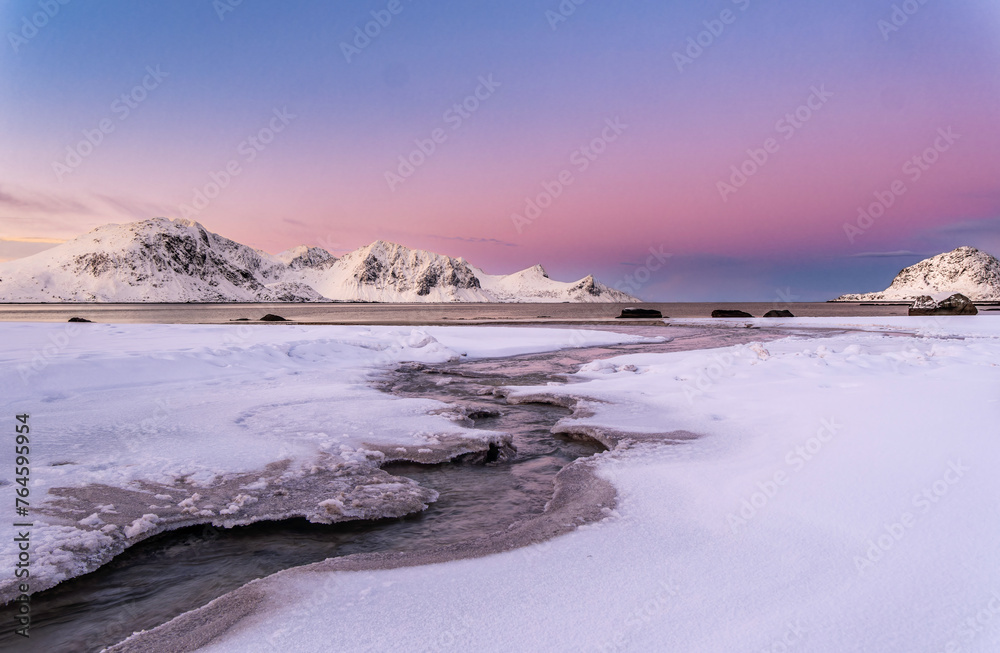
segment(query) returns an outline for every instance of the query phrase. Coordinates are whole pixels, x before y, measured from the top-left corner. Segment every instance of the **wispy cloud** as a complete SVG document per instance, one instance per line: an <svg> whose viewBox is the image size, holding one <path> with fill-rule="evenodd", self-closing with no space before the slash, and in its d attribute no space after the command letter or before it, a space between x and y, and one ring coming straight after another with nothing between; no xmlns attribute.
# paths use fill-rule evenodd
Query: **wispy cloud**
<svg viewBox="0 0 1000 653"><path fill-rule="evenodd" d="M0 233L2 238L19 240L33 238L60 240L76 236L87 230L67 217L54 217L42 215L20 215L16 216L8 215L0 215Z"/></svg>
<svg viewBox="0 0 1000 653"><path fill-rule="evenodd" d="M35 193L21 189L11 190L7 187L0 187L0 205L13 209L45 214L54 214L81 213L89 215L94 213L92 208L77 199L61 195L49 193Z"/></svg>
<svg viewBox="0 0 1000 653"><path fill-rule="evenodd" d="M77 236L103 224L170 216L176 207L120 195L95 193L74 195L38 191L5 183L0 189L0 238L17 243L15 251L22 252L28 243L40 244L61 242L66 239ZM5 251L9 252L12 245L8 242ZM12 255L8 253L0 256L9 259Z"/></svg>
<svg viewBox="0 0 1000 653"><path fill-rule="evenodd" d="M915 243L922 247L928 247L939 252L948 251L956 247L964 245L973 246L996 255L1000 253L1000 217L982 219L958 221L929 228L914 235Z"/></svg>
<svg viewBox="0 0 1000 653"><path fill-rule="evenodd" d="M25 200L15 197L11 194L4 192L0 187L0 204L17 208L26 208L30 205Z"/></svg>
<svg viewBox="0 0 1000 653"><path fill-rule="evenodd" d="M848 255L846 258L885 258L908 257L914 257L927 258L935 254L920 253L907 250L896 250L898 251L874 252L865 252Z"/></svg>
<svg viewBox="0 0 1000 653"><path fill-rule="evenodd" d="M95 198L117 212L120 216L136 219L148 219L158 217L171 217L177 209L167 205L124 197L99 194L94 194Z"/></svg>
<svg viewBox="0 0 1000 653"><path fill-rule="evenodd" d="M971 220L961 221L939 226L929 231L943 235L976 238L974 237L988 236L993 237L1000 236L1000 217L996 217L978 220Z"/></svg>
<svg viewBox="0 0 1000 653"><path fill-rule="evenodd" d="M39 243L58 244L66 241L66 239L62 239L38 237L26 237L22 238L0 238L0 242L17 243Z"/></svg>
<svg viewBox="0 0 1000 653"><path fill-rule="evenodd" d="M491 238L475 238L451 236L430 235L427 237L442 240L450 240L471 243L494 244L509 247L517 247L517 244L507 241Z"/></svg>

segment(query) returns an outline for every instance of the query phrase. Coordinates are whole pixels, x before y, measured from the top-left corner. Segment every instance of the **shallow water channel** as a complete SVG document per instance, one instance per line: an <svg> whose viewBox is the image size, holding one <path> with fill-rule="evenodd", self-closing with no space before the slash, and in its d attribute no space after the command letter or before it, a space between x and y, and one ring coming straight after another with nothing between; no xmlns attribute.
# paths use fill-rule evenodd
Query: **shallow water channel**
<svg viewBox="0 0 1000 653"><path fill-rule="evenodd" d="M33 596L31 638L14 636L12 607L3 608L0 650L60 652L95 651L120 641L136 630L150 629L253 580L281 570L338 556L377 551L410 551L460 542L506 529L511 523L542 512L552 493L555 474L572 460L604 450L598 443L573 440L550 434L551 426L570 411L556 406L531 404L509 405L492 394L493 388L506 385L531 385L561 382L582 363L625 353L668 351L722 346L785 335L758 330L677 329L635 326L628 332L675 337L668 343L585 348L491 360L456 362L430 366L406 365L386 377L379 387L400 396L432 398L465 406L477 427L511 434L518 453L510 460L481 464L459 461L436 465L390 464L383 467L392 474L409 477L440 492L440 498L424 512L399 519L319 525L301 519L262 523L226 530L203 525L167 532L133 546L100 569Z"/></svg>

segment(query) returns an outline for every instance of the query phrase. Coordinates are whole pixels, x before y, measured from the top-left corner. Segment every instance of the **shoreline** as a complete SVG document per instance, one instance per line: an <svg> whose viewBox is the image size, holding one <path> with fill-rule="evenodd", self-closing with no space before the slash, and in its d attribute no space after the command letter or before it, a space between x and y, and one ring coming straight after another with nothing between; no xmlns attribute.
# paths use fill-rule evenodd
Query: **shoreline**
<svg viewBox="0 0 1000 653"><path fill-rule="evenodd" d="M81 538L92 535L109 539L96 553L71 561L77 568L66 568L35 581L34 594L58 587L64 582L85 576L112 562L130 548L160 534L192 527L205 526L221 529L301 518L317 524L369 521L407 516L425 510L429 502L436 500L438 492L381 469L384 465L403 462L424 465L444 464L464 456L485 454L493 448L510 445L504 437L485 436L480 439L441 436L448 440L430 448L407 446L370 445L370 451L384 454L381 459L345 466L343 462L315 460L312 470L288 477L291 460L276 461L265 468L221 478L209 485L169 486L143 480L136 487L126 488L98 484L79 487L56 487L49 490L50 498L36 511L53 520L44 524L50 528L79 527L79 522L64 516L76 512L89 512L96 505L114 505L115 513L98 513L104 522L117 527L106 534L102 529L81 530ZM183 509L167 505L153 513L149 502L168 493L196 496L199 504L224 505L235 501L241 505L231 516L221 514L199 515L195 502ZM319 510L316 487L325 495L339 489L356 514L349 511ZM266 479L273 492L245 504L239 501L240 487ZM17 578L0 582L0 607L9 606L18 595ZM382 487L403 487L395 493L395 501L374 502L374 496ZM129 536L130 527L137 531Z"/></svg>
<svg viewBox="0 0 1000 653"><path fill-rule="evenodd" d="M324 561L287 569L249 583L220 597L201 607L187 612L153 629L136 633L119 643L106 649L110 653L134 653L156 651L186 653L203 647L244 621L266 610L268 586L299 574L345 571L372 571L428 565L482 557L544 543L554 538L575 530L580 526L598 522L609 516L617 505L617 492L612 484L597 475L595 455L570 463L556 475L553 495L542 515L514 524L505 532L435 549L414 552L366 553L330 558ZM617 447L597 456L616 452ZM627 447L628 441L618 443Z"/></svg>
<svg viewBox="0 0 1000 653"><path fill-rule="evenodd" d="M649 319L618 318L623 308L635 305L660 311L665 319L710 318L714 309L741 310L759 318L771 309L788 309L797 317L836 317L840 318L906 316L908 304L883 304L831 302L776 302L643 302L634 304L614 303L428 303L424 304L356 303L331 304L321 303L133 304L0 304L0 322L66 322L72 317L81 317L97 323L222 324L239 327L257 324L283 324L283 322L259 322L265 314L276 314L295 324L325 325L443 326L454 325L482 325L627 324L648 323Z"/></svg>

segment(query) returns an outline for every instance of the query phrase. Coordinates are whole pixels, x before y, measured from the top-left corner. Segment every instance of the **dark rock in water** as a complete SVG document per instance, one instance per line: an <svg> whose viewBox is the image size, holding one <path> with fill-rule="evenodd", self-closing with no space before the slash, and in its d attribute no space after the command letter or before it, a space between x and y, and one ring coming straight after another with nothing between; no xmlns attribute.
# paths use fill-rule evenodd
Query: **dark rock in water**
<svg viewBox="0 0 1000 653"><path fill-rule="evenodd" d="M249 318L242 317L244 318L237 318L232 321L249 321Z"/></svg>
<svg viewBox="0 0 1000 653"><path fill-rule="evenodd" d="M660 310L641 308L629 307L623 309L618 317L619 319L624 318L663 318L662 314Z"/></svg>
<svg viewBox="0 0 1000 653"><path fill-rule="evenodd" d="M273 314L268 314L259 319L261 321L276 322L283 321L287 321L286 319L280 316Z"/></svg>
<svg viewBox="0 0 1000 653"><path fill-rule="evenodd" d="M743 311L730 309L717 309L712 311L711 317L716 318L752 318L752 315Z"/></svg>
<svg viewBox="0 0 1000 653"><path fill-rule="evenodd" d="M67 321L69 322L86 323L91 323L91 320L79 317L72 317Z"/></svg>
<svg viewBox="0 0 1000 653"><path fill-rule="evenodd" d="M467 453L456 457L453 461L461 463L468 463L478 465L487 465L507 462L515 458L517 450L512 444L504 442L499 443L489 443L489 448L485 451Z"/></svg>
<svg viewBox="0 0 1000 653"><path fill-rule="evenodd" d="M974 304L964 294L956 293L939 302L935 301L932 297L926 295L917 297L913 304L909 309L908 314L912 316L945 315L977 315L978 311Z"/></svg>
<svg viewBox="0 0 1000 653"><path fill-rule="evenodd" d="M762 316L768 318L790 318L795 317L789 310L781 309L775 309L769 311Z"/></svg>

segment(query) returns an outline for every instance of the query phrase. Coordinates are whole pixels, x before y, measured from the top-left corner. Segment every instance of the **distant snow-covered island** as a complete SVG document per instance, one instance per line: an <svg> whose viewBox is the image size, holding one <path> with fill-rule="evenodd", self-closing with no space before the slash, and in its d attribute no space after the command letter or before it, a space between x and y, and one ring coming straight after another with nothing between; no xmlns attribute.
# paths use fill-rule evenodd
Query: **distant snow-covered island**
<svg viewBox="0 0 1000 653"><path fill-rule="evenodd" d="M885 291L856 294L845 294L831 301L838 302L883 301L911 302L922 296L940 296L960 293L975 302L987 302L1000 301L1000 259L973 247L963 246L921 261L900 271Z"/></svg>
<svg viewBox="0 0 1000 653"><path fill-rule="evenodd" d="M572 302L633 303L641 300L603 284L590 275L572 283L552 280L540 264L508 275L490 275L464 260L380 240L337 258L320 247L300 246L272 256L209 231L197 222L181 219L156 218L132 223L104 225L60 245L25 258L0 263L0 303L91 302L136 303L287 302L359 301L366 302Z"/></svg>

